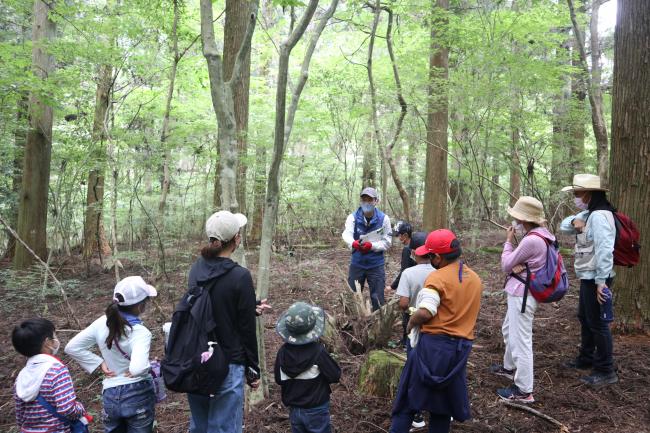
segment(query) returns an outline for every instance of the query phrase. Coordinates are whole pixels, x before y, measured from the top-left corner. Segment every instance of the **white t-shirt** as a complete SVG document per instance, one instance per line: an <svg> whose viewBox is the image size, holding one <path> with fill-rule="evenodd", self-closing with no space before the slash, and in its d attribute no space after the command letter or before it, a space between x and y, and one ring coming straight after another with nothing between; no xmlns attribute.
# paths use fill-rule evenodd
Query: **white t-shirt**
<svg viewBox="0 0 650 433"><path fill-rule="evenodd" d="M409 307L416 307L416 300L419 292L422 288L426 279L430 273L436 270L428 263L423 264L419 264L406 269L402 272L399 284L396 293L398 296L407 297L409 298Z"/></svg>
<svg viewBox="0 0 650 433"><path fill-rule="evenodd" d="M103 380L103 389L139 382L150 377L149 372L150 367L149 358L151 339L151 332L142 324L133 325L131 330L127 327L126 334L118 342L121 349L130 356L130 361L121 354L114 343L110 349L106 346L105 341L109 333L106 323L106 316L102 316L74 337L65 347L65 352L81 365L84 370L91 373L105 361L109 369L115 373L116 377L108 377ZM102 356L99 356L91 351L94 346L98 347ZM133 377L123 376L128 371Z"/></svg>

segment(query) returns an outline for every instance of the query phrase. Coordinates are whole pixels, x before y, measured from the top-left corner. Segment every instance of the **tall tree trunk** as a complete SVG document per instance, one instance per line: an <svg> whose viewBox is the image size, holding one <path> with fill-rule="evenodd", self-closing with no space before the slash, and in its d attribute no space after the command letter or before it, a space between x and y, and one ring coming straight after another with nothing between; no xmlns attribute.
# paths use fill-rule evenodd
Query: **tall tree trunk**
<svg viewBox="0 0 650 433"><path fill-rule="evenodd" d="M380 167L381 179L380 179L382 188L380 192L387 201L387 192L385 189L385 179L383 167L384 153L384 149L378 119L376 90L374 82L373 69L373 56L375 40L381 12L380 6L380 0L376 0L374 7L374 15L371 30L367 56L367 65L366 65L371 101L371 118L373 129L370 143L376 143L376 147L371 144L366 149L366 153L374 153L378 151L378 155L381 163ZM370 177L370 170L372 170L373 175L377 168L374 166L366 172L366 160L364 160L364 176ZM370 186L372 185L363 183L362 187ZM367 162L372 163L369 157ZM373 160L377 161L374 155Z"/></svg>
<svg viewBox="0 0 650 433"><path fill-rule="evenodd" d="M161 195L158 208L159 212L159 224L164 227L164 212L170 185L170 171L169 166L170 152L168 148L167 139L169 137L171 104L172 102L178 65L180 61L180 57L178 47L178 23L180 14L178 0L173 0L173 4L174 14L172 28L172 41L171 54L173 55L172 66L169 75L169 81L162 127L160 143L163 154L163 178L161 191Z"/></svg>
<svg viewBox="0 0 650 433"><path fill-rule="evenodd" d="M447 164L448 132L448 49L445 41L439 41L440 34L445 34L444 30L438 33L438 29L446 29L448 20L443 15L447 13L449 6L449 0L436 0L433 10L434 17L431 29L431 45L428 93L427 146L426 161L423 224L425 230L432 230L447 227L447 203L448 187Z"/></svg>
<svg viewBox="0 0 650 433"><path fill-rule="evenodd" d="M237 85L233 87L234 110L238 158L237 165L237 173L236 194L240 212L247 213L246 202L247 144L248 140L247 133L248 125L251 52L248 49L241 65L242 76ZM226 0L223 53L223 67L224 77L226 81L230 80L241 41L245 36L249 18L249 7L248 2L240 0Z"/></svg>
<svg viewBox="0 0 650 433"><path fill-rule="evenodd" d="M39 94L32 92L29 98L29 113L30 125L26 140L23 163L23 175L18 215L17 232L20 238L42 259L47 259L47 210L51 156L53 113L52 107L46 104ZM56 24L49 19L48 13L55 4L54 0L48 4L40 0L34 0L34 16L32 34L32 67L34 76L43 81L47 79L54 66L53 58L47 52L47 45L55 36ZM30 253L21 245L17 245L13 263L15 268L19 270L28 268L34 260Z"/></svg>
<svg viewBox="0 0 650 433"><path fill-rule="evenodd" d="M20 192L22 181L22 165L24 157L24 152L27 136L27 126L29 122L28 115L28 95L24 94L17 100L16 119L14 134L13 163L12 170L12 193L14 197L11 203L16 203L11 207L8 221L11 227L17 227L18 215L18 199L20 196ZM6 230L8 241L5 257L10 259L14 257L16 245L15 238Z"/></svg>
<svg viewBox="0 0 650 433"><path fill-rule="evenodd" d="M499 158L494 156L491 158L492 166L492 173L490 189L491 193L490 200L491 213L494 215L500 215L499 196L499 168L500 170Z"/></svg>
<svg viewBox="0 0 650 433"><path fill-rule="evenodd" d="M612 126L612 197L614 202L635 221L641 234L641 264L633 269L617 269L617 276L615 285L616 319L620 326L630 329L644 329L650 322L650 244L649 240L650 226L650 210L648 204L650 193L650 71L648 67L648 42L650 38L650 9L646 0L619 0L615 33Z"/></svg>
<svg viewBox="0 0 650 433"><path fill-rule="evenodd" d="M571 166L569 172L565 175L570 184L574 175L584 171L584 151L585 129L585 111L586 87L582 73L575 73L571 78L571 91L572 97L570 105L569 125L570 139L569 159ZM571 65L575 68L580 68L580 58L579 54L578 41L574 34L571 41L572 45ZM576 0L578 3L578 13L585 14L585 8L582 0ZM578 28L582 34L582 28Z"/></svg>
<svg viewBox="0 0 650 433"><path fill-rule="evenodd" d="M405 217L406 220L411 221L411 213L409 200L409 196L404 187L400 178L395 161L393 157L393 150L399 139L403 124L404 119L407 113L407 104L403 96L401 82L396 59L394 53L392 39L393 13L390 8L384 6L384 10L389 14L386 36L386 41L396 86L396 97L400 107L400 113L392 140L386 147L386 161L390 169L391 175L401 198Z"/></svg>
<svg viewBox="0 0 650 433"><path fill-rule="evenodd" d="M368 130L365 135L362 147L363 149L362 174L362 188L369 186L372 187L377 187L376 162L377 158L376 151L377 147L373 138L372 131Z"/></svg>
<svg viewBox="0 0 650 433"><path fill-rule="evenodd" d="M299 80L293 91L288 115L286 108L286 99L290 53L301 38L310 22L318 5L318 0L310 0L303 15L288 37L280 46L280 52L276 93L276 104L273 153L267 181L266 195L259 257L257 281L258 298L263 299L268 296L271 249L276 222L279 200L280 178L280 170L285 148L288 142L295 114L302 90L307 80L309 64L319 37L327 22L336 7L337 0L332 0L332 4L319 24L311 38L304 56ZM258 335L258 346L261 364L265 369L263 337ZM268 396L268 386L264 374L261 392L264 396Z"/></svg>
<svg viewBox="0 0 650 433"><path fill-rule="evenodd" d="M608 149L608 136L604 113L601 84L600 59L600 45L598 39L598 29L597 25L599 8L602 0L593 0L592 5L592 12L590 20L590 24L591 40L590 38L591 51L592 69L590 75L584 44L584 38L578 24L574 7L573 0L567 0L574 31L579 51L581 64L588 84L588 92L591 109L592 124L597 146L598 162L598 173L601 179L601 185L607 186L608 182L608 167L609 161L607 149Z"/></svg>
<svg viewBox="0 0 650 433"><path fill-rule="evenodd" d="M214 34L212 2L208 0L200 0L201 30L201 37L203 54L207 61L211 95L214 111L217 117L219 154L219 167L218 172L220 188L220 208L239 212L239 204L237 198L238 149L234 94L244 75L250 72L244 70L244 64L250 50L260 0L252 0L247 17L248 22L245 34L239 45L230 77L226 81L221 54L217 47Z"/></svg>
<svg viewBox="0 0 650 433"><path fill-rule="evenodd" d="M255 149L255 173L253 193L254 199L252 222L250 229L250 240L260 241L262 230L262 224L264 212L264 206L266 187L266 178L267 152L266 148L263 144L257 143Z"/></svg>
<svg viewBox="0 0 650 433"><path fill-rule="evenodd" d="M104 185L104 174L106 162L107 117L109 113L110 97L113 79L112 74L112 66L107 64L100 67L96 93L96 102L94 116L92 136L93 143L92 148L92 162L93 166L88 176L86 209L84 229L83 258L88 259L98 252L100 262L103 262L103 257L111 255L111 249L105 235L103 219Z"/></svg>
<svg viewBox="0 0 650 433"><path fill-rule="evenodd" d="M521 174L519 153L520 135L518 126L514 121L514 114L511 117L511 135L512 159L510 162L510 195L509 204L512 208L521 194Z"/></svg>

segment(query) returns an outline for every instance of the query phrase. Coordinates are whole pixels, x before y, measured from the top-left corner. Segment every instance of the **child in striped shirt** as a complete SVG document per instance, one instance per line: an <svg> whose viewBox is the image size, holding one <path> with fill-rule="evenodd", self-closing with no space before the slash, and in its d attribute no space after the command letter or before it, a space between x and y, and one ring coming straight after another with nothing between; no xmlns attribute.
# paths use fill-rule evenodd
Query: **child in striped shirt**
<svg viewBox="0 0 650 433"><path fill-rule="evenodd" d="M14 396L16 407L16 421L21 433L70 433L69 423L64 422L54 415L39 401L39 396L62 417L66 418L72 422L84 416L85 412L84 406L77 399L72 380L67 367L55 356L59 349L60 343L55 334L55 326L51 321L41 318L35 318L23 322L14 328L12 335L12 342L16 351L28 358L25 366L19 373L14 386Z"/></svg>

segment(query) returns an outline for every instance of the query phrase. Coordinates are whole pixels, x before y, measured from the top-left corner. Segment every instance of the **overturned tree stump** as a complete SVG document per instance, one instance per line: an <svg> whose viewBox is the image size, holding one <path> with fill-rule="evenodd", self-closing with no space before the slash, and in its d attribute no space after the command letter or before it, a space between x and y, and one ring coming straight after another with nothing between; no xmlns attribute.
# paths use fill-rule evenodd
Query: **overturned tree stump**
<svg viewBox="0 0 650 433"><path fill-rule="evenodd" d="M393 399L396 395L402 370L404 365L404 360L384 350L375 350L370 352L367 359L361 368L359 379L359 391L363 394Z"/></svg>
<svg viewBox="0 0 650 433"><path fill-rule="evenodd" d="M393 331L396 321L400 316L397 300L392 300L372 313L368 295L360 291L354 292L347 290L340 295L343 308L343 316L339 323L343 341L350 352L354 354L361 354L366 352L370 349L385 347L393 335Z"/></svg>
<svg viewBox="0 0 650 433"><path fill-rule="evenodd" d="M326 312L325 320L326 322L323 336L321 337L321 341L330 353L338 353L343 347L343 342L341 336L338 331L338 328L336 318Z"/></svg>

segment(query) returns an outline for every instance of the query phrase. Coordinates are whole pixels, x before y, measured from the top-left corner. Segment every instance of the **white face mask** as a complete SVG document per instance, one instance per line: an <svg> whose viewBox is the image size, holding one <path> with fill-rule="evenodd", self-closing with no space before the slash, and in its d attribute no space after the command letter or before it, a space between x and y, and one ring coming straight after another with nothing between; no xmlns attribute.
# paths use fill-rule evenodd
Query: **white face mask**
<svg viewBox="0 0 650 433"><path fill-rule="evenodd" d="M524 227L522 223L518 223L518 222L513 220L512 223L512 227L517 231L522 232L524 231Z"/></svg>
<svg viewBox="0 0 650 433"><path fill-rule="evenodd" d="M582 210L587 210L588 208L588 203L586 203L579 197L574 197L574 203L576 207Z"/></svg>
<svg viewBox="0 0 650 433"><path fill-rule="evenodd" d="M60 341L56 337L51 341L54 341L54 347L51 348L52 352L52 355L56 355L58 352L60 348Z"/></svg>

